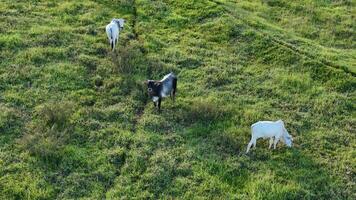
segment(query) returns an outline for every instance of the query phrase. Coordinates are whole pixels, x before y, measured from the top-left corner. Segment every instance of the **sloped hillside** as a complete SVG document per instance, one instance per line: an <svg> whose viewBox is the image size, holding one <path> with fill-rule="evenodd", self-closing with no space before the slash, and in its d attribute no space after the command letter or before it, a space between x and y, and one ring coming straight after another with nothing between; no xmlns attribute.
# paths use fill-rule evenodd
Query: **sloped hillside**
<svg viewBox="0 0 356 200"><path fill-rule="evenodd" d="M355 135L356 69L354 1L292 1L282 0L242 1L208 0L182 1L116 0L52 1L32 0L22 1L2 0L0 7L0 199L252 199L355 199ZM287 148L280 143L275 151L269 151L267 141L259 140L256 148L246 155L245 150L250 137L250 125L259 120L272 120L283 119L294 140L294 148ZM147 79L160 79L171 70L178 75L178 89L176 103L166 99L162 102L162 113L157 113L147 95L143 82ZM121 17L127 20L115 52L111 52L105 33L105 26L113 17Z"/></svg>

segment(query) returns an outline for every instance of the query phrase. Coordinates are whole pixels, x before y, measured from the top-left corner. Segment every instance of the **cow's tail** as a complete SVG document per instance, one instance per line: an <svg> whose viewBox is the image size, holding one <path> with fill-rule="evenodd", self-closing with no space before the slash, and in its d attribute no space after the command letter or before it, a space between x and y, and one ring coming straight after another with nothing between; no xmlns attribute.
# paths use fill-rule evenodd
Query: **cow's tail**
<svg viewBox="0 0 356 200"><path fill-rule="evenodd" d="M177 77L174 77L173 80L173 95L174 97L177 90Z"/></svg>
<svg viewBox="0 0 356 200"><path fill-rule="evenodd" d="M110 28L110 41L111 49L114 50L114 42L115 42L113 38L112 28Z"/></svg>

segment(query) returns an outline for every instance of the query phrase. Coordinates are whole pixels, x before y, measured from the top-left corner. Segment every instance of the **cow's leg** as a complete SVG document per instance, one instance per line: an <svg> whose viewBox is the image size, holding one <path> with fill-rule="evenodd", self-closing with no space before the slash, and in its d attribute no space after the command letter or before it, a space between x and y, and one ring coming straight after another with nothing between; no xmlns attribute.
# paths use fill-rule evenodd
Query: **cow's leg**
<svg viewBox="0 0 356 200"><path fill-rule="evenodd" d="M250 141L247 147L246 153L248 153L253 143L251 142L253 141Z"/></svg>
<svg viewBox="0 0 356 200"><path fill-rule="evenodd" d="M246 153L248 153L252 145L254 145L255 148L256 144L256 139L252 138L251 139L247 147Z"/></svg>
<svg viewBox="0 0 356 200"><path fill-rule="evenodd" d="M171 91L170 96L173 102L174 102L174 98L173 91Z"/></svg>
<svg viewBox="0 0 356 200"><path fill-rule="evenodd" d="M116 39L113 39L113 47L112 51L114 51L116 44Z"/></svg>
<svg viewBox="0 0 356 200"><path fill-rule="evenodd" d="M174 78L173 80L173 84L172 97L174 103L175 100L175 96L177 88L177 78Z"/></svg>
<svg viewBox="0 0 356 200"><path fill-rule="evenodd" d="M275 137L274 142L273 146L274 144L274 149L276 149L276 146L280 138L279 137Z"/></svg>
<svg viewBox="0 0 356 200"><path fill-rule="evenodd" d="M160 113L161 109L161 98L159 98L158 101L158 110Z"/></svg>
<svg viewBox="0 0 356 200"><path fill-rule="evenodd" d="M273 137L271 137L269 141L269 149L271 149L273 142Z"/></svg>
<svg viewBox="0 0 356 200"><path fill-rule="evenodd" d="M157 107L157 105L155 101L153 101L154 107Z"/></svg>

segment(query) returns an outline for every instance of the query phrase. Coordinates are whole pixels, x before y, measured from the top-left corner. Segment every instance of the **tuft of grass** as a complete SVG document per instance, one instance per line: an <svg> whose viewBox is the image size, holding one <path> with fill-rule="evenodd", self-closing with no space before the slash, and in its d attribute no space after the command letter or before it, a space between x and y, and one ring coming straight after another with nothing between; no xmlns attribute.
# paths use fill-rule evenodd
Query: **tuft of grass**
<svg viewBox="0 0 356 200"><path fill-rule="evenodd" d="M74 111L74 104L71 102L61 102L61 104L55 103L49 103L43 104L35 108L35 117L37 116L38 121L33 121L33 123L28 125L27 131L22 138L20 138L18 142L20 146L24 147L24 149L29 151L30 153L43 159L44 161L54 165L58 165L62 158L60 151L64 148L66 143L70 138L70 132L72 132L73 128L70 118Z"/></svg>
<svg viewBox="0 0 356 200"><path fill-rule="evenodd" d="M136 70L142 68L145 63L145 60L143 52L143 48L141 44L139 42L135 41L130 42L125 46L121 46L116 54L113 54L113 61L116 65L117 69L116 69L118 73L124 73L133 75L133 74L138 71Z"/></svg>
<svg viewBox="0 0 356 200"><path fill-rule="evenodd" d="M198 122L205 123L210 123L216 121L221 120L226 117L227 119L231 113L229 113L229 110L221 106L221 103L217 102L214 102L210 100L204 99L197 99L191 103L187 109L188 109L184 118L188 121L195 122L200 121Z"/></svg>

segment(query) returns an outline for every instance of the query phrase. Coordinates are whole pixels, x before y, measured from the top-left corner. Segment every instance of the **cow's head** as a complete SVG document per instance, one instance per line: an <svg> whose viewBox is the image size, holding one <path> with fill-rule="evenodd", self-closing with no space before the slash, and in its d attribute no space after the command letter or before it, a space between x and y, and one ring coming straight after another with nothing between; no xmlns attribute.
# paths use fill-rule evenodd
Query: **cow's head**
<svg viewBox="0 0 356 200"><path fill-rule="evenodd" d="M150 97L151 96L159 96L159 92L161 87L161 83L160 81L148 80L144 82L147 86L147 91Z"/></svg>
<svg viewBox="0 0 356 200"><path fill-rule="evenodd" d="M119 23L119 27L121 31L122 30L124 29L124 25L125 21L124 19L118 19Z"/></svg>
<svg viewBox="0 0 356 200"><path fill-rule="evenodd" d="M119 19L112 19L112 21L116 23L120 31L124 29L124 26L125 20L121 18Z"/></svg>
<svg viewBox="0 0 356 200"><path fill-rule="evenodd" d="M282 138L283 142L287 145L285 146L292 147L292 145L293 139L291 135L290 136L288 132L286 132L283 136Z"/></svg>

